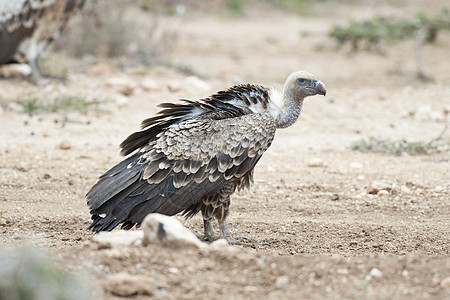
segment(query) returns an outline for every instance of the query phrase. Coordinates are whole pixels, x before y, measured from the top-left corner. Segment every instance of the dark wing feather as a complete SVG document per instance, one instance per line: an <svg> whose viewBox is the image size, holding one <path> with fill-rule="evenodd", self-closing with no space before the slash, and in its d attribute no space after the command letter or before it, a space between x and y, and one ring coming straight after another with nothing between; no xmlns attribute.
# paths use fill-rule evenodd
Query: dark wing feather
<svg viewBox="0 0 450 300"><path fill-rule="evenodd" d="M254 112L249 107L249 105L258 103L260 110L266 110L268 104L269 94L266 88L259 86L247 84L233 86L228 91L221 91L207 98L198 101L194 101L185 99L178 103L162 103L157 106L163 109L155 116L142 121L141 126L142 130L134 133L121 143L121 155L125 156L144 146L150 141L155 139L157 134L163 131L170 126L205 113L208 113L209 118L214 119L220 119L231 118ZM215 115L210 113L215 111Z"/></svg>
<svg viewBox="0 0 450 300"><path fill-rule="evenodd" d="M227 111L223 113L227 118L220 118L220 110L214 111L170 125L158 135L148 137L152 142L104 174L87 195L93 221L91 227L95 231L110 230L122 222L126 229L136 223L140 223L147 214L154 212L172 215L188 210L206 196L211 196L218 192L228 180L235 180L238 187L249 186L253 169L264 151L269 147L274 136L275 128L273 119L267 114L242 114L242 110L236 109L234 118L227 117L234 112ZM244 151L231 151L239 146L245 136ZM151 159L158 156L156 160Z"/></svg>

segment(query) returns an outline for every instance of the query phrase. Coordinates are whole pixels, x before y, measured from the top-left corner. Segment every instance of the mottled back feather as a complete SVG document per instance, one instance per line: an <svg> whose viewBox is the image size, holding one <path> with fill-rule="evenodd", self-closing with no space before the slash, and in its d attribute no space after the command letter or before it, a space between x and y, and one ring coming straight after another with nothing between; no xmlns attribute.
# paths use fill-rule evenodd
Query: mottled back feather
<svg viewBox="0 0 450 300"><path fill-rule="evenodd" d="M122 154L126 155L138 149L139 150L104 174L89 192L87 197L93 220L91 227L94 231L110 230L122 223L124 228L130 228L135 224L139 224L147 214L154 212L171 215L183 212L188 216L192 216L199 211L198 207L205 197L214 197L227 183L231 183L232 190L248 187L252 180L253 169L264 152L271 144L275 131L274 119L266 112L256 112L251 109L251 105L267 106L267 89L250 85L235 86L227 92L220 92L208 98L197 101L186 100L173 104L166 103L159 105L163 109L157 115L142 122L142 130L131 135L121 144Z"/></svg>

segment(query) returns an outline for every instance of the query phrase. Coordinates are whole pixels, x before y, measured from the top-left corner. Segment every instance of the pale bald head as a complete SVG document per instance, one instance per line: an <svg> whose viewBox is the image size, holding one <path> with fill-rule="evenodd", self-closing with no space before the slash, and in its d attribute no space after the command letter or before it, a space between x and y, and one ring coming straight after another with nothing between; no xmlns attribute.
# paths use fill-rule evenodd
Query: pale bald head
<svg viewBox="0 0 450 300"><path fill-rule="evenodd" d="M299 100L309 96L318 95L326 95L326 89L325 85L312 74L304 71L298 71L290 74L287 79L284 86L284 93L288 94L292 97Z"/></svg>

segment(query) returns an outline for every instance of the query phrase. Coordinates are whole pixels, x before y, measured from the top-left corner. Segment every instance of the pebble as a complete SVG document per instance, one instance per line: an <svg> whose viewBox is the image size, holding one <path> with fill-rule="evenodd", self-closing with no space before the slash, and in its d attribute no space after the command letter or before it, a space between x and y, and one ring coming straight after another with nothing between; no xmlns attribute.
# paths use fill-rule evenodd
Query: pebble
<svg viewBox="0 0 450 300"><path fill-rule="evenodd" d="M97 233L92 239L92 241L98 244L98 249L106 249L134 245L138 245L142 244L142 241L145 233L141 230L130 231L122 230L115 230L117 231L109 232L104 231Z"/></svg>
<svg viewBox="0 0 450 300"><path fill-rule="evenodd" d="M450 113L450 105L445 105L443 108L443 112L445 115L449 115Z"/></svg>
<svg viewBox="0 0 450 300"><path fill-rule="evenodd" d="M31 74L32 72L31 66L27 64L5 64L7 65L2 65L0 69L0 74L5 77L9 77L14 76L12 77L23 76L27 76Z"/></svg>
<svg viewBox="0 0 450 300"><path fill-rule="evenodd" d="M377 194L382 190L388 191L389 192L392 188L393 187L389 184L385 182L381 181L374 181L368 186L367 191L368 194Z"/></svg>
<svg viewBox="0 0 450 300"><path fill-rule="evenodd" d="M281 288L286 287L289 283L289 277L287 276L281 276L276 279L275 284L277 288Z"/></svg>
<svg viewBox="0 0 450 300"><path fill-rule="evenodd" d="M312 158L308 163L308 167L324 167L326 166L324 162L321 158Z"/></svg>
<svg viewBox="0 0 450 300"><path fill-rule="evenodd" d="M370 276L376 278L381 278L383 276L382 272L377 268L375 267L371 269L369 273Z"/></svg>
<svg viewBox="0 0 450 300"><path fill-rule="evenodd" d="M126 78L112 77L106 81L106 85L107 85L113 88L123 95L128 96L133 94L136 88L136 83Z"/></svg>
<svg viewBox="0 0 450 300"><path fill-rule="evenodd" d="M351 168L354 169L362 169L363 165L360 163L356 162L352 162L350 165Z"/></svg>
<svg viewBox="0 0 450 300"><path fill-rule="evenodd" d="M440 283L440 286L443 288L450 289L450 277L445 277L447 278L442 279Z"/></svg>
<svg viewBox="0 0 450 300"><path fill-rule="evenodd" d="M189 230L180 223L177 219L164 215L156 213L148 214L141 224L144 234L143 238L144 244L159 244L168 247L178 248L183 247L190 247L203 248L207 247L207 244L202 242Z"/></svg>
<svg viewBox="0 0 450 300"><path fill-rule="evenodd" d="M390 194L389 191L385 190L382 190L378 191L377 195L380 196L386 196Z"/></svg>
<svg viewBox="0 0 450 300"><path fill-rule="evenodd" d="M68 140L65 140L61 141L59 145L59 149L63 150L67 150L71 149L71 145L69 141Z"/></svg>

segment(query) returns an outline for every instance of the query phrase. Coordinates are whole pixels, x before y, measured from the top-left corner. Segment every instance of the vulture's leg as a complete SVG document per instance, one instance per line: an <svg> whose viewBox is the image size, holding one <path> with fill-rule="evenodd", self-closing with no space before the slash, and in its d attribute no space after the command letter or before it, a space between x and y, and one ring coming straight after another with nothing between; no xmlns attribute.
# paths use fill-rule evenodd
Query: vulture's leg
<svg viewBox="0 0 450 300"><path fill-rule="evenodd" d="M219 220L220 236L220 237L225 239L227 240L229 244L238 245L251 245L253 244L249 242L247 237L237 237L235 238L230 235L226 221L226 218L222 219L224 220Z"/></svg>
<svg viewBox="0 0 450 300"><path fill-rule="evenodd" d="M235 238L231 236L228 228L226 220L229 213L229 208L231 204L231 195L221 195L220 200L221 206L217 207L215 216L218 220L220 231L220 238L223 238L227 240L229 244L246 245L252 245L248 241L248 237L237 237Z"/></svg>
<svg viewBox="0 0 450 300"><path fill-rule="evenodd" d="M36 79L42 78L41 77L42 73L41 70L38 56L35 56L30 62L31 67L32 71L32 76Z"/></svg>
<svg viewBox="0 0 450 300"><path fill-rule="evenodd" d="M210 241L218 240L219 236L215 234L213 228L211 219L204 219L204 235L202 238L203 240Z"/></svg>

